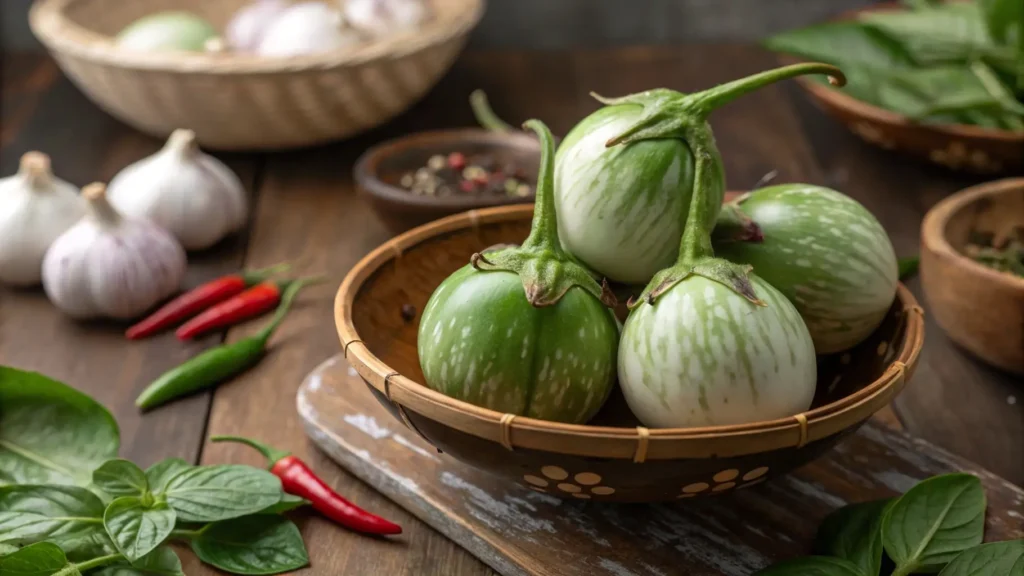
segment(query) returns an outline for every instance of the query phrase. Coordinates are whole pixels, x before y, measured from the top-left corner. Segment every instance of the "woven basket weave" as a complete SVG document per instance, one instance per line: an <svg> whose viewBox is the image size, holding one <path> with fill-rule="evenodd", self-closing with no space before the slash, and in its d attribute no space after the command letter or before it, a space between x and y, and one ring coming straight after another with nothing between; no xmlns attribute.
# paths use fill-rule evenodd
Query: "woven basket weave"
<svg viewBox="0 0 1024 576"><path fill-rule="evenodd" d="M220 30L245 0L37 0L30 13L31 28L72 81L104 110L145 133L163 138L179 127L192 129L204 147L231 150L257 150L301 147L344 138L375 127L401 113L423 96L452 65L484 10L484 0L431 0L434 17L417 32L400 34L343 51L275 59L246 54L160 53L135 53L118 49L111 37L140 16L164 10L190 10L208 19Z"/></svg>

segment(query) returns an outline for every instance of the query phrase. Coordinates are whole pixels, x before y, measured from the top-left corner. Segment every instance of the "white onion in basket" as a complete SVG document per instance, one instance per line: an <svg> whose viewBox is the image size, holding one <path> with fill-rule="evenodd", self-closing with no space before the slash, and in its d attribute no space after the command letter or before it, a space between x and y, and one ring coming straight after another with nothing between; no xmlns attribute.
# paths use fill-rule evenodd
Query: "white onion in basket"
<svg viewBox="0 0 1024 576"><path fill-rule="evenodd" d="M240 9L235 13L226 28L225 33L228 46L233 50L242 51L255 51L259 46L261 41L267 30L280 15L288 9L289 4L282 0L257 0Z"/></svg>
<svg viewBox="0 0 1024 576"><path fill-rule="evenodd" d="M292 6L278 16L265 32L257 50L260 55L283 57L314 53L326 52L359 43L362 39L355 30L347 28L341 12L321 2L306 2Z"/></svg>
<svg viewBox="0 0 1024 576"><path fill-rule="evenodd" d="M363 32L375 37L381 37L400 32L417 29L429 16L429 10L423 0L343 0L344 12L346 18L353 26Z"/></svg>

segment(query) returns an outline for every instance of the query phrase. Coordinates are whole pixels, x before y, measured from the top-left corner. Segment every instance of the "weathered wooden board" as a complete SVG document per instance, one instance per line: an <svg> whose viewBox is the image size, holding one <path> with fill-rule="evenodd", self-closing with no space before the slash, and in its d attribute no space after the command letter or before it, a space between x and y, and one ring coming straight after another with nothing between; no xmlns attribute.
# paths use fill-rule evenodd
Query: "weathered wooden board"
<svg viewBox="0 0 1024 576"><path fill-rule="evenodd" d="M818 523L827 513L844 504L891 496L932 475L958 470L974 472L984 481L989 502L986 539L999 540L1024 537L1024 489L926 443L870 422L823 458L789 476L717 498L656 505L613 505L563 500L512 485L441 454L393 419L374 399L362 381L340 356L324 362L306 378L297 395L298 411L312 440L338 463L465 548L503 575L588 576L748 575L774 561L808 553Z"/></svg>

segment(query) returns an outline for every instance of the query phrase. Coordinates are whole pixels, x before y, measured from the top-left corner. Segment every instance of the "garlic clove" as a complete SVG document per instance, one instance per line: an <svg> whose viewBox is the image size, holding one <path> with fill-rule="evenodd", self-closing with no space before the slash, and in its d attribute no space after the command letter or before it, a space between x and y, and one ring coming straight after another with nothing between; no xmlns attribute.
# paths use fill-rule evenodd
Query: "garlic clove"
<svg viewBox="0 0 1024 576"><path fill-rule="evenodd" d="M96 182L84 188L82 194L88 204L88 214L56 240L47 252L43 262L43 284L47 295L56 306L70 316L81 319L99 317L130 319L138 316L178 290L186 269L186 254L172 235L148 220L131 218L122 215L108 202L105 185Z"/></svg>
<svg viewBox="0 0 1024 576"><path fill-rule="evenodd" d="M148 218L172 233L187 250L201 250L211 247L228 235L243 228L248 218L248 198L242 182L225 164L201 151L193 131L184 129L174 130L163 148L155 154L132 164L125 168L112 180L107 194L112 205L127 216Z"/></svg>
<svg viewBox="0 0 1024 576"><path fill-rule="evenodd" d="M256 51L267 29L282 12L286 11L289 5L282 0L257 0L238 10L232 17L225 30L226 43L231 49L239 51Z"/></svg>
<svg viewBox="0 0 1024 576"><path fill-rule="evenodd" d="M32 151L22 156L17 174L0 180L0 278L0 282L11 285L28 287L40 284L43 257L52 242L81 218L85 211L84 203L79 196L77 187L54 176L51 170L50 159L45 153Z"/></svg>
<svg viewBox="0 0 1024 576"><path fill-rule="evenodd" d="M365 33L377 38L418 29L430 16L430 11L426 3L421 0L344 0L343 5L343 10L348 21L356 28Z"/></svg>
<svg viewBox="0 0 1024 576"><path fill-rule="evenodd" d="M287 57L307 54L328 52L360 43L362 39L357 31L346 27L344 18L340 11L333 8L322 2L305 2L293 5L280 15L267 29L257 49L257 53L264 56Z"/></svg>

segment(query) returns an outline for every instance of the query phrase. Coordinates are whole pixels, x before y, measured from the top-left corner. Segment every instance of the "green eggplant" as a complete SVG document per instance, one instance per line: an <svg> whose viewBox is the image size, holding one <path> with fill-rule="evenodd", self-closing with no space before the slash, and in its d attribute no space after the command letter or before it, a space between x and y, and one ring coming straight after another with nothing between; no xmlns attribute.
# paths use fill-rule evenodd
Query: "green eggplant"
<svg viewBox="0 0 1024 576"><path fill-rule="evenodd" d="M427 386L451 397L500 412L568 423L585 423L602 407L614 384L619 327L611 308L615 300L607 286L597 283L592 272L572 260L559 245L553 193L554 142L550 132L544 124L533 119L525 124L539 135L543 147L531 233L520 247L507 247L474 255L470 262L443 281L428 300L418 331L418 355Z"/></svg>

